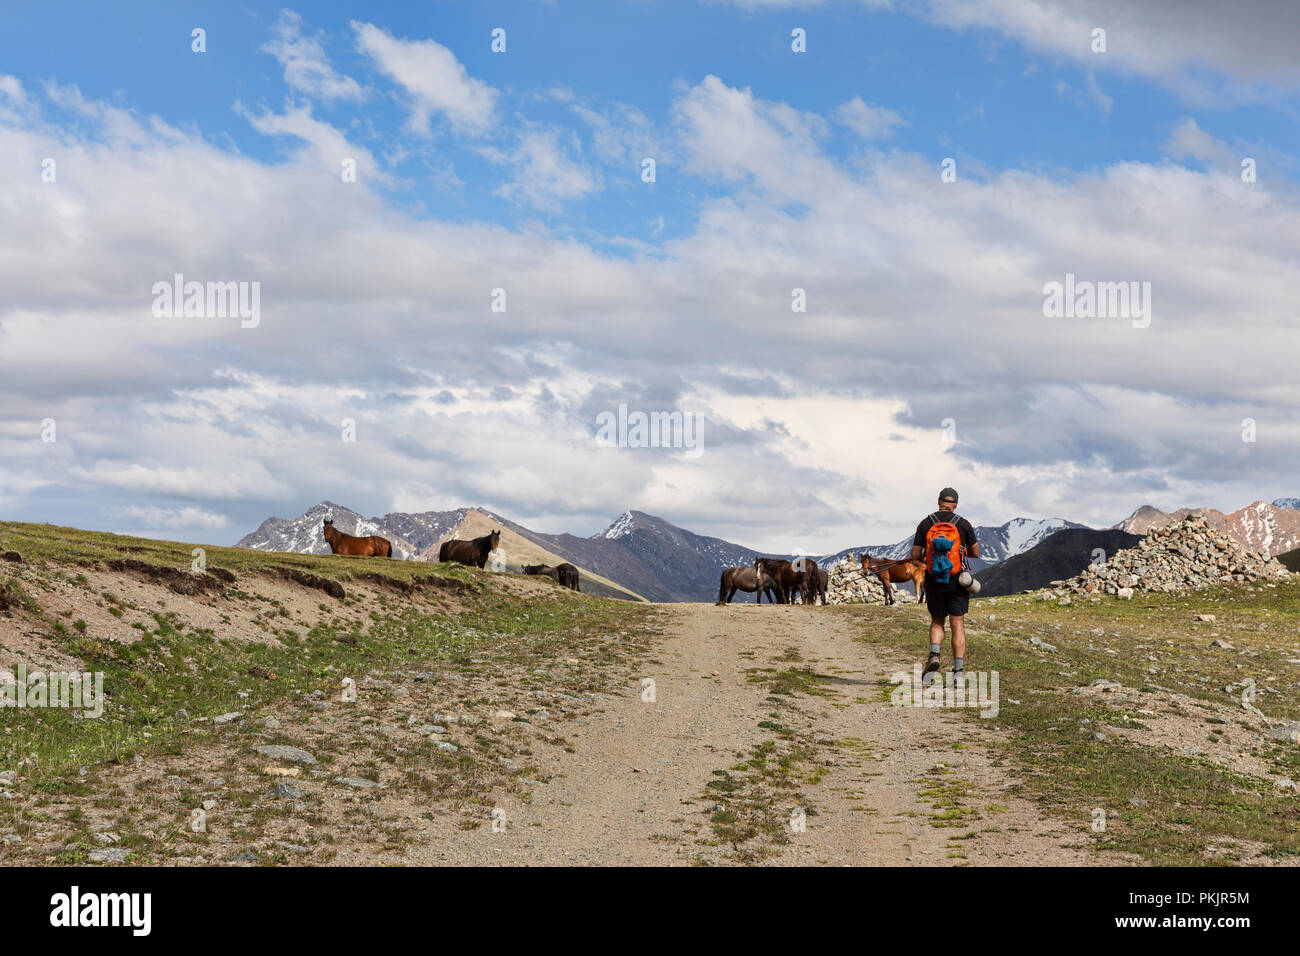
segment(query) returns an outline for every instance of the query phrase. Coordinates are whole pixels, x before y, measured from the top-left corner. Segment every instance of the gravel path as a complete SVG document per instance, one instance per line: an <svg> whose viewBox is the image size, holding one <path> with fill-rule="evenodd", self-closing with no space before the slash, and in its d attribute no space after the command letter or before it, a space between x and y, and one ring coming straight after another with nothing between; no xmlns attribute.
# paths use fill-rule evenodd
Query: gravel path
<svg viewBox="0 0 1300 956"><path fill-rule="evenodd" d="M796 646L806 667L831 676L825 696L797 695L781 716L785 724L819 742L820 780L802 790L811 807L806 826L763 861L772 864L913 864L1096 865L1100 861L1086 848L1087 816L1071 831L1041 817L1028 803L1006 796L1006 770L991 766L978 738L996 732L939 710L894 707L882 700L878 681L907 662L880 660L875 648L852 639L860 629L850 610L684 604L662 606L663 643L640 676L598 713L567 725L568 749L536 754L548 783L535 785L526 799L501 797L505 829L442 829L409 850L412 864L605 865L661 865L732 862L734 847L710 845L708 782L771 733L758 725L772 715L767 684L749 679L753 669L790 666L772 662ZM933 825L932 798L920 795L937 781L962 783L973 817L952 827ZM643 679L654 680L654 702L643 701ZM972 746L954 751L955 734ZM974 830L975 837L952 842Z"/></svg>

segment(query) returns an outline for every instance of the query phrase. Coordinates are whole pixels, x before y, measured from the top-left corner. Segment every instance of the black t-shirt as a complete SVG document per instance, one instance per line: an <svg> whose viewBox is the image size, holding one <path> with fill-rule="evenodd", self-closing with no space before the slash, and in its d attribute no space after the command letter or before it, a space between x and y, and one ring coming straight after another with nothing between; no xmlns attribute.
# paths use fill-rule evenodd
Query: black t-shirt
<svg viewBox="0 0 1300 956"><path fill-rule="evenodd" d="M925 549L927 533L934 524L943 521L951 522L957 527L962 545L968 554L972 548L977 542L973 526L964 518L952 512L939 511L929 515L919 523L912 545ZM928 570L926 576L928 581L932 576Z"/></svg>

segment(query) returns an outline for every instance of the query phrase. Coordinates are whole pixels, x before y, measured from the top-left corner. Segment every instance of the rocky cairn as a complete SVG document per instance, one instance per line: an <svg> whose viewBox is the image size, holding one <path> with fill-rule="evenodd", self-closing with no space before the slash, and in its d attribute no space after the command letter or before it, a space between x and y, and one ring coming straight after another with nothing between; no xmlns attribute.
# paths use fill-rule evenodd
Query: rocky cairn
<svg viewBox="0 0 1300 956"><path fill-rule="evenodd" d="M868 577L862 574L860 563L849 556L834 565L828 573L827 600L828 604L884 603L884 588L875 575ZM895 586L896 598L903 599L899 586ZM905 585L909 597L910 586Z"/></svg>
<svg viewBox="0 0 1300 956"><path fill-rule="evenodd" d="M1103 564L1091 567L1073 578L1053 583L1055 589L1081 594L1107 594L1130 598L1135 591L1160 592L1180 591L1229 582L1279 581L1290 577L1290 572L1278 561L1261 552L1249 550L1208 525L1203 515L1194 512L1181 521L1150 531L1137 545L1117 552Z"/></svg>

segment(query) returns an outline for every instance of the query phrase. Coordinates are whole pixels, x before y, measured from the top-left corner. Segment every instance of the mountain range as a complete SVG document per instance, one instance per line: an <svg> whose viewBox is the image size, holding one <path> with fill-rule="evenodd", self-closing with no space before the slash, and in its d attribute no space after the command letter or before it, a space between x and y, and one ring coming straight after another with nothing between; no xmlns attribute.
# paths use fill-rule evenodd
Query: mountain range
<svg viewBox="0 0 1300 956"><path fill-rule="evenodd" d="M980 545L981 556L970 560L975 571L991 566L1030 549L1056 532L1066 528L1083 528L1087 526L1059 518L1045 519L1016 518L998 526L975 526L976 538ZM818 559L818 565L828 569L850 554L859 559L863 553L890 560L900 560L909 556L914 537L910 535L892 544L850 548Z"/></svg>
<svg viewBox="0 0 1300 956"><path fill-rule="evenodd" d="M355 535L381 534L392 543L395 557L404 560L436 560L440 542L452 537L473 538L500 529L503 535L489 566L495 570L521 572L524 565L541 564L556 565L571 558L551 551L533 539L533 533L485 509L465 508L417 513L391 513L384 516L367 518L348 508L329 501L321 501L295 519L269 518L257 530L240 539L235 546L261 550L322 554L330 553L321 531L323 520L331 517L339 531ZM641 601L646 598L633 589L615 582L589 566L579 565L583 569L581 587L584 592Z"/></svg>
<svg viewBox="0 0 1300 956"><path fill-rule="evenodd" d="M473 538L500 527L503 539L491 565L497 570L518 571L526 564L571 562L580 568L584 591L629 599L662 602L715 600L721 568L750 565L761 552L720 538L697 534L643 511L627 510L595 536L537 532L483 507L366 517L334 502L322 501L294 519L269 518L237 543L238 547L305 553L328 553L321 531L322 519L332 516L338 529L350 534L381 534L393 542L395 557L408 560L436 560L439 544L450 537ZM1072 566L1095 545L1111 552L1124 539L1109 532L1137 535L1181 518L1194 509L1167 512L1144 505L1112 528L1100 530L1060 518L1041 519L1015 518L999 526L976 526L982 557L971 562L989 593L1009 593L1077 573L1088 563ZM1300 547L1300 499L1280 498L1270 504L1259 501L1230 514L1201 508L1209 523L1249 547L1276 555ZM827 570L850 554L857 560L864 553L894 561L909 555L911 535L890 544L858 546L815 558ZM1005 563L1007 567L995 576L986 570Z"/></svg>
<svg viewBox="0 0 1300 956"><path fill-rule="evenodd" d="M1181 508L1167 513L1150 506L1143 506L1113 527L1130 533L1143 535L1154 528L1158 528L1179 520L1194 512L1204 514L1210 526L1227 534L1239 543L1254 550L1262 551L1271 556L1290 551L1300 546L1300 498L1279 498L1270 503L1256 501L1234 512L1226 513L1212 509Z"/></svg>
<svg viewBox="0 0 1300 956"><path fill-rule="evenodd" d="M323 500L295 519L269 518L235 545L262 550L320 554L329 552L321 532L322 521L329 516L341 532L360 535L381 534L392 542L396 557L408 560L436 560L439 543L451 537L471 538L500 527L504 533L496 560L501 570L519 571L523 564L571 562L580 568L586 591L660 602L715 600L721 568L751 565L760 552L719 538L697 534L637 509L626 511L601 532L588 537L537 532L483 507L413 513L397 512L370 518L335 503ZM1015 519L999 526L976 527L983 558L971 560L976 571L1025 551L1060 529L1083 526L1060 519ZM906 558L911 546L911 536L892 544L859 546L816 558L827 569L851 553L856 559L864 553L891 559Z"/></svg>
<svg viewBox="0 0 1300 956"><path fill-rule="evenodd" d="M1068 579L1082 572L1093 561L1097 548L1102 552L1102 560L1141 541L1141 536L1117 528L1099 529L1071 527L1052 534L1033 547L976 574L981 584L980 594L985 597L1008 595L1049 586L1052 581Z"/></svg>

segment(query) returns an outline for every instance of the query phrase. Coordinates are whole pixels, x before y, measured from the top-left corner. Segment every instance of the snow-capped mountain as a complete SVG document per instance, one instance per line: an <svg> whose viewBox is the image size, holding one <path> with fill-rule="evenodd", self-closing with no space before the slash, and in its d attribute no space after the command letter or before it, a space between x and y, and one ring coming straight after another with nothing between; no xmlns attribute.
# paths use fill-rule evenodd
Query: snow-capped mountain
<svg viewBox="0 0 1300 956"><path fill-rule="evenodd" d="M999 526L976 526L975 531L981 552L980 558L971 560L977 570L1000 562L1029 550L1051 535L1065 528L1084 528L1088 526L1058 518L1041 519L1015 518ZM846 549L818 560L819 565L828 569L850 553L859 559L863 553L887 560L902 560L910 555L913 539L910 535L890 545L866 546Z"/></svg>
<svg viewBox="0 0 1300 956"><path fill-rule="evenodd" d="M377 523L372 519L368 521L358 513L329 501L322 501L308 509L303 515L293 519L274 517L267 519L253 532L243 537L236 543L236 547L282 552L328 554L329 548L323 537L322 525L325 518L332 518L339 530L349 534L384 534L372 527ZM359 532L358 527L371 526L370 530Z"/></svg>
<svg viewBox="0 0 1300 956"><path fill-rule="evenodd" d="M990 563L997 563L1024 552L1034 547L1049 536L1064 528L1085 528L1089 526L1059 518L1041 519L1016 518L996 527L978 527L976 532L981 548L981 558Z"/></svg>
<svg viewBox="0 0 1300 956"><path fill-rule="evenodd" d="M1223 532L1243 546L1272 555L1280 554L1300 547L1300 510L1295 506L1277 502L1290 502L1298 499L1278 499L1271 504L1260 500L1231 513L1225 513L1212 509L1181 508L1176 511L1167 513L1150 506L1142 506L1114 527L1136 534L1145 534L1150 530L1179 520L1194 512L1204 514L1209 525Z"/></svg>
<svg viewBox="0 0 1300 956"><path fill-rule="evenodd" d="M327 554L330 548L324 539L322 527L325 518L332 518L337 529L345 533L358 536L380 535L390 540L396 557L406 560L413 559L446 536L464 519L466 509L444 512L428 512L416 514L392 513L379 518L367 518L348 508L329 501L321 501L296 519L272 517L263 522L258 529L238 541L235 546L260 550L302 553Z"/></svg>
<svg viewBox="0 0 1300 956"><path fill-rule="evenodd" d="M1300 509L1300 498L1292 497L1274 499L1270 504L1277 508Z"/></svg>
<svg viewBox="0 0 1300 956"><path fill-rule="evenodd" d="M535 533L506 521L515 530L551 551L582 567L588 567L653 601L711 601L715 599L722 569L734 566L751 566L758 552L719 538L698 535L645 512L631 510L623 513L604 530L589 537Z"/></svg>
<svg viewBox="0 0 1300 956"><path fill-rule="evenodd" d="M635 517L633 511L626 511L602 532L592 536L614 540L631 533L635 526Z"/></svg>

